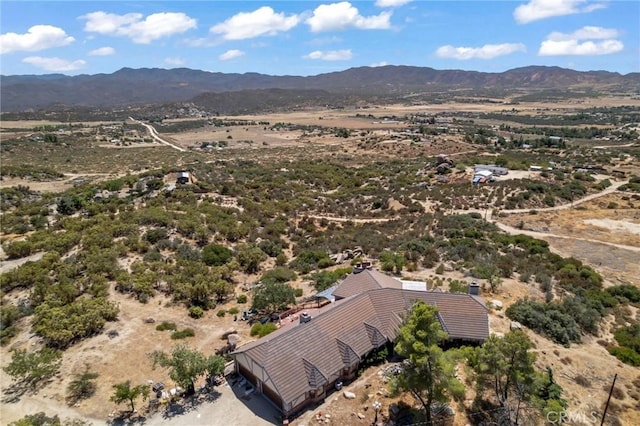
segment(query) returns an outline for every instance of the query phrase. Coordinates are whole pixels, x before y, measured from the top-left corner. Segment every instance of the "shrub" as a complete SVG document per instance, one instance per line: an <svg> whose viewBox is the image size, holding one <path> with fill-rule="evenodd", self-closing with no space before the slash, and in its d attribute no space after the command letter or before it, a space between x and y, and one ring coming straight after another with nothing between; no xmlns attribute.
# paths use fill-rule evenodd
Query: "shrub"
<svg viewBox="0 0 640 426"><path fill-rule="evenodd" d="M450 284L449 287L449 291L452 293L468 293L468 288L469 288L468 284L462 281L457 280L453 280Z"/></svg>
<svg viewBox="0 0 640 426"><path fill-rule="evenodd" d="M220 318L225 316L226 312L224 309L220 309L216 314L217 317L221 317Z"/></svg>
<svg viewBox="0 0 640 426"><path fill-rule="evenodd" d="M236 300L237 300L238 303L246 303L247 301L247 296L245 294L241 294L239 295L238 295Z"/></svg>
<svg viewBox="0 0 640 426"><path fill-rule="evenodd" d="M177 328L176 323L164 321L162 322L156 326L156 330L159 331L172 330L176 330Z"/></svg>
<svg viewBox="0 0 640 426"><path fill-rule="evenodd" d="M511 319L519 322L537 332L545 335L555 342L567 346L572 342L580 342L580 331L578 325L572 316L561 311L561 307L552 303L542 303L526 300L519 300L506 309L507 316Z"/></svg>
<svg viewBox="0 0 640 426"><path fill-rule="evenodd" d="M203 317L204 315L204 311L201 307L197 306L191 306L189 309L189 316L195 319L198 319Z"/></svg>
<svg viewBox="0 0 640 426"><path fill-rule="evenodd" d="M269 322L262 324L258 322L253 325L250 331L250 336L256 336L263 337L276 330L277 328L276 323Z"/></svg>
<svg viewBox="0 0 640 426"><path fill-rule="evenodd" d="M611 186L611 183L609 179L604 179L595 185L595 188L598 190L603 190Z"/></svg>
<svg viewBox="0 0 640 426"><path fill-rule="evenodd" d="M336 282L344 276L352 272L352 268L341 268L331 271L321 271L311 274L310 278L313 282L315 289L319 292L324 290L332 286Z"/></svg>
<svg viewBox="0 0 640 426"><path fill-rule="evenodd" d="M233 257L233 252L229 249L223 246L215 244L211 244L204 247L201 254L202 260L204 263L210 266L219 266L223 265L229 261Z"/></svg>
<svg viewBox="0 0 640 426"><path fill-rule="evenodd" d="M276 283L284 283L295 280L297 277L296 272L292 270L285 267L277 267L273 269L266 272L261 276L260 280L263 284Z"/></svg>
<svg viewBox="0 0 640 426"><path fill-rule="evenodd" d="M175 340L182 339L195 336L195 331L191 328L185 328L185 329L178 331L174 331L171 335L171 339Z"/></svg>
<svg viewBox="0 0 640 426"><path fill-rule="evenodd" d="M303 289L299 288L295 288L294 291L295 298L296 297L302 297L303 293Z"/></svg>
<svg viewBox="0 0 640 426"><path fill-rule="evenodd" d="M607 288L606 291L617 299L621 302L627 301L633 303L640 303L640 289L634 286L629 284L624 285L620 285Z"/></svg>
<svg viewBox="0 0 640 426"><path fill-rule="evenodd" d="M232 315L238 314L240 311L238 307L231 307L227 312Z"/></svg>
<svg viewBox="0 0 640 426"><path fill-rule="evenodd" d="M627 347L613 347L608 349L609 353L617 358L621 361L627 364L634 366L640 366L640 355L632 349Z"/></svg>

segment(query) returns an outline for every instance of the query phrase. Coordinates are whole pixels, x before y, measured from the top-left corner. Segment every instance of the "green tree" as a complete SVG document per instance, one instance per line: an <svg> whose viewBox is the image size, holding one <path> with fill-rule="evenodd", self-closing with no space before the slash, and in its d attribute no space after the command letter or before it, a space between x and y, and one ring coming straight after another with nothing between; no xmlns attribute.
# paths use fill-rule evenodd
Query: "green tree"
<svg viewBox="0 0 640 426"><path fill-rule="evenodd" d="M490 388L497 403L504 409L503 414L507 416L510 422L517 422L522 402L529 400L534 393L534 368L535 354L530 351L532 343L524 332L520 330L514 330L501 337L492 334L479 349L477 353L477 362L474 367L477 378L478 393Z"/></svg>
<svg viewBox="0 0 640 426"><path fill-rule="evenodd" d="M34 332L44 338L48 345L60 348L65 348L77 340L87 337L101 331L107 321L116 320L119 310L118 306L113 302L103 297L98 297L89 299L79 299L59 307L57 303L48 301L38 306L35 311L33 326Z"/></svg>
<svg viewBox="0 0 640 426"><path fill-rule="evenodd" d="M31 353L26 350L17 349L13 352L11 361L4 369L9 375L15 379L20 380L24 385L31 386L35 386L42 381L47 379L56 374L59 369L63 355L60 351L46 347L37 351Z"/></svg>
<svg viewBox="0 0 640 426"><path fill-rule="evenodd" d="M259 248L257 246L242 244L237 249L237 259L239 264L241 268L244 272L249 274L253 274L258 272L260 267L260 263L267 259L267 255Z"/></svg>
<svg viewBox="0 0 640 426"><path fill-rule="evenodd" d="M381 267L384 271L391 272L395 272L396 274L400 274L406 263L406 259L404 254L386 250L380 254Z"/></svg>
<svg viewBox="0 0 640 426"><path fill-rule="evenodd" d="M448 339L448 335L443 330L437 318L438 309L422 302L418 302L413 305L410 315L400 329L395 347L395 351L400 355L407 358L400 373L391 383L392 389L396 391L409 391L422 405L425 411L426 419L426 424L432 424L432 409L434 402L446 403L451 397L458 398L464 394L464 387L455 377L454 363L449 359L438 345Z"/></svg>
<svg viewBox="0 0 640 426"><path fill-rule="evenodd" d="M78 401L92 396L96 390L96 385L95 380L99 375L96 373L90 371L89 365L85 365L85 370L81 373L76 373L67 388L68 395L67 397L69 405L73 405Z"/></svg>
<svg viewBox="0 0 640 426"><path fill-rule="evenodd" d="M221 266L228 262L233 257L233 252L229 249L223 246L216 244L212 244L204 247L201 255L202 261L206 264L210 266Z"/></svg>
<svg viewBox="0 0 640 426"><path fill-rule="evenodd" d="M275 312L281 309L285 309L290 305L295 303L295 291L289 284L280 282L268 282L254 289L253 308L260 310L266 310L270 312Z"/></svg>
<svg viewBox="0 0 640 426"><path fill-rule="evenodd" d="M114 393L109 400L118 404L125 402L129 402L131 406L131 412L135 411L135 401L139 396L143 396L143 401L147 399L150 391L149 386L145 384L132 387L129 379L128 381L113 385Z"/></svg>
<svg viewBox="0 0 640 426"><path fill-rule="evenodd" d="M184 345L177 345L170 354L160 351L155 351L150 354L154 369L158 365L165 368L169 368L169 375L171 379L186 390L189 395L195 393L195 383L196 379L206 373L210 376L214 376L220 374L224 371L224 360L221 356L213 355L207 357L203 354Z"/></svg>
<svg viewBox="0 0 640 426"><path fill-rule="evenodd" d="M546 418L547 413L564 411L568 405L566 400L562 398L562 394L563 390L561 386L556 383L554 379L551 367L547 367L546 373L540 373L536 374L535 393L533 400L535 405L542 411Z"/></svg>
<svg viewBox="0 0 640 426"><path fill-rule="evenodd" d="M57 211L64 215L71 215L82 207L82 202L77 195L66 195L60 199L57 206Z"/></svg>
<svg viewBox="0 0 640 426"><path fill-rule="evenodd" d="M277 267L268 271L261 275L260 281L263 283L273 283L275 282L284 283L295 280L297 278L297 274L292 270L288 268L284 267Z"/></svg>

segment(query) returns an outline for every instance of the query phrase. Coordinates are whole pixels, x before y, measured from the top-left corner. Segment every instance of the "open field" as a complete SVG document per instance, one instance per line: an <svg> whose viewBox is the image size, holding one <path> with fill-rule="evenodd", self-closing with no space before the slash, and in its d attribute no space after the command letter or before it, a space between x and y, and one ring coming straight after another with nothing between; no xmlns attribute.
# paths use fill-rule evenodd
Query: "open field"
<svg viewBox="0 0 640 426"><path fill-rule="evenodd" d="M136 236L118 235L103 246L113 246L126 255L117 261L133 277L133 261L163 264L145 254L156 251L167 266L178 263L174 248L157 249L147 239L149 230L162 227L194 251L211 242L225 244L235 250L247 241L255 245L276 235L284 246L285 261L306 249L328 250L349 247L363 239L375 255L384 250L404 250L405 245L394 245L395 238L408 242L436 234L436 224L425 217L469 212L500 225L512 235L524 233L547 241L553 252L582 261L601 274L605 287L627 283L640 288L640 194L596 186L606 180L622 184L608 173L592 180L573 178L573 165L601 161L607 168L624 170L626 180L640 173L637 139L595 151L584 148L597 142L574 140L566 152L555 148L513 149L474 140L481 125L495 126L501 121L463 117L454 124L455 113L507 112L519 115L534 114L563 115L596 107L640 106L640 98L591 98L551 104L539 103L456 103L411 106L395 105L353 109L305 111L216 118L223 120L245 120L256 124L221 126L206 125L163 133L163 126L178 126L194 119L168 119L153 125L161 137L187 151L155 143L117 144L96 139L95 127L116 122L85 122L88 132L80 136L60 136L57 143L29 140L35 126L63 126L67 123L21 121L0 123L3 167L46 166L64 177L2 176L0 188L29 187L34 201L45 195L53 201L46 205L46 219L65 221L67 228L56 229L61 236L76 230L82 235L99 220L116 223L123 217L132 221L121 229ZM102 332L78 341L65 350L60 372L40 389L9 403L10 376L0 370L3 398L0 413L3 424L37 411L104 424L125 408L109 401L115 383L128 379L133 383L172 382L165 370L152 368L148 353L175 345L168 332L155 330L165 320L196 333L182 342L209 355L226 345L221 335L233 328L244 344L252 340L249 324L216 312L248 308L251 303L237 303L235 295L252 295L241 286L256 282L278 262L274 256L262 262L256 271L228 273L234 295L210 308L200 320L189 316L186 303L158 290L143 304L130 293L116 291L116 279L108 280L108 298L119 305L118 321L108 322ZM629 306L625 321L611 313L604 317L599 335L584 335L581 343L565 347L526 329L535 346L540 371L550 365L573 411L601 411L613 373L617 371L622 397L616 396L611 414L621 425L640 424L640 395L634 387L640 379L637 368L620 362L606 351L605 344L616 344L611 330L625 322L638 322L638 307ZM369 425L373 420L372 400L381 399L384 413L392 401L377 371L384 367L374 367L348 386L358 397L348 402L339 391L292 423L299 426L313 424L316 413L331 414L330 425ZM274 423L273 413L260 417L234 396L231 388L224 388L220 397L172 420L149 416L148 424L180 423L237 425ZM401 276L419 280L469 280L473 268L463 261L443 259L428 267L417 261L405 266ZM545 294L533 280L524 284L514 272L495 294L485 293L486 300L499 299L506 308L521 297L544 302ZM64 399L70 379L87 364L99 375L95 395L69 408ZM38 348L43 340L31 330L31 316L18 319L19 333L0 349L0 367L7 367L12 349ZM474 162L499 160L518 167L492 185L471 187ZM409 133L402 116L446 114L447 132L421 135ZM45 230L26 220L22 233L6 231L10 215L32 199L24 198L3 210L3 245ZM134 192L134 187L155 179L160 188L175 185L177 171L192 171L195 190ZM122 194L135 193L114 208L95 200L94 194L114 180L131 180L119 190ZM72 194L98 206L90 213L77 210L65 217L56 212L63 196ZM501 309L489 312L492 332L507 333L511 322ZM547 164L551 161L565 162L563 175L528 171L528 164ZM316 293L308 274L300 273L291 283L303 291L303 298ZM449 173L439 176L434 172L437 155L445 154L456 162ZM474 230L453 227L437 235L473 241ZM40 252L2 263L3 274L28 260L38 261L44 254ZM30 299L29 288L16 288L2 295L12 302ZM561 191L568 186L585 191L569 201ZM85 240L62 256L77 260ZM461 410L456 409L455 426L470 423ZM107 237L91 229L94 244ZM545 204L542 193L552 197L555 208ZM338 136L336 129L349 129L348 137ZM239 234L222 234L222 224ZM224 199L226 211L212 209ZM443 272L435 272L441 262L449 267ZM237 410L232 419L224 416L230 409ZM471 393L461 408L469 408ZM154 214L135 216L135 210ZM201 148L212 141L216 148ZM362 421L353 413L365 413ZM516 207L507 209L509 199Z"/></svg>

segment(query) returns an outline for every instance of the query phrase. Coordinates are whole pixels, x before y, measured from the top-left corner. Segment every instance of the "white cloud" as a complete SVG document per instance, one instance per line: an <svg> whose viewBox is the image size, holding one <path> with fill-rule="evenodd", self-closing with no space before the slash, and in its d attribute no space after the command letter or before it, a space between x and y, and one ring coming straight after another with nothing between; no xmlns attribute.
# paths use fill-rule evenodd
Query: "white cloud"
<svg viewBox="0 0 640 426"><path fill-rule="evenodd" d="M513 15L517 22L523 24L551 17L582 13L587 13L607 7L604 3L591 3L587 4L587 0L531 0L527 3L519 6L514 10Z"/></svg>
<svg viewBox="0 0 640 426"><path fill-rule="evenodd" d="M352 58L352 53L350 49L343 50L323 51L316 50L303 57L309 59L331 61L348 60Z"/></svg>
<svg viewBox="0 0 640 426"><path fill-rule="evenodd" d="M352 6L350 2L342 2L326 5L320 5L313 11L313 15L305 21L310 27L312 32L332 31L343 30L348 28L367 29L388 29L391 27L390 20L392 13L388 11L381 12L380 14L367 17L361 15L356 7Z"/></svg>
<svg viewBox="0 0 640 426"><path fill-rule="evenodd" d="M179 57L168 57L164 59L164 63L171 66L183 66L185 63L184 59L183 59Z"/></svg>
<svg viewBox="0 0 640 426"><path fill-rule="evenodd" d="M377 0L374 4L378 7L384 8L391 7L398 7L406 4L411 2L413 0Z"/></svg>
<svg viewBox="0 0 640 426"><path fill-rule="evenodd" d="M225 40L239 40L252 38L266 35L271 36L281 32L290 30L300 22L299 16L295 15L286 16L284 13L275 13L271 7L265 6L247 14L246 12L238 13L225 21L210 28L210 33L221 34Z"/></svg>
<svg viewBox="0 0 640 426"><path fill-rule="evenodd" d="M62 72L74 71L83 68L87 63L83 60L70 61L55 57L49 57L31 56L23 59L22 62L25 63L30 64L45 71Z"/></svg>
<svg viewBox="0 0 640 426"><path fill-rule="evenodd" d="M386 66L389 64L385 61L381 61L381 62L371 64L370 67L379 67Z"/></svg>
<svg viewBox="0 0 640 426"><path fill-rule="evenodd" d="M479 59L491 59L500 56L508 55L519 51L522 52L526 52L526 47L520 43L504 43L502 44L488 44L478 48L466 47L456 47L449 45L439 47L436 51L436 56L443 58L451 58L460 60Z"/></svg>
<svg viewBox="0 0 640 426"><path fill-rule="evenodd" d="M617 29L611 29L593 26L586 26L569 34L557 32L552 32L547 36L547 40L560 41L577 40L600 39L610 39L618 37L619 33Z"/></svg>
<svg viewBox="0 0 640 426"><path fill-rule="evenodd" d="M82 16L78 19L84 19L87 21L84 27L84 31L89 32L94 32L105 35L126 35L126 28L142 19L143 15L139 13L131 13L124 15L119 15L108 13L101 11L92 12Z"/></svg>
<svg viewBox="0 0 640 426"><path fill-rule="evenodd" d="M622 51L624 47L623 43L615 38L619 35L618 30L592 26L586 26L569 34L557 32L553 32L541 43L538 55L543 56L572 55L600 55L616 53Z"/></svg>
<svg viewBox="0 0 640 426"><path fill-rule="evenodd" d="M115 49L111 47L102 47L90 51L87 55L94 56L107 56L115 54Z"/></svg>
<svg viewBox="0 0 640 426"><path fill-rule="evenodd" d="M182 40L182 42L186 45L190 47L211 47L216 46L220 44L220 42L204 37L200 37L202 38L190 38Z"/></svg>
<svg viewBox="0 0 640 426"><path fill-rule="evenodd" d="M227 51L220 55L219 56L219 60L224 61L230 60L236 58L243 56L245 52L236 49L232 49Z"/></svg>
<svg viewBox="0 0 640 426"><path fill-rule="evenodd" d="M67 35L63 29L54 26L46 25L35 25L28 29L27 33L19 34L11 32L0 35L0 54L11 53L21 51L38 51L50 48L65 46L75 41L74 37Z"/></svg>
<svg viewBox="0 0 640 426"><path fill-rule="evenodd" d="M87 20L84 30L88 32L94 32L105 35L120 36L125 36L131 38L133 42L140 44L148 44L153 41L160 38L182 33L197 27L197 21L183 13L157 13L149 15L145 18L142 14L136 13L131 13L124 15L119 15L97 11L79 17Z"/></svg>

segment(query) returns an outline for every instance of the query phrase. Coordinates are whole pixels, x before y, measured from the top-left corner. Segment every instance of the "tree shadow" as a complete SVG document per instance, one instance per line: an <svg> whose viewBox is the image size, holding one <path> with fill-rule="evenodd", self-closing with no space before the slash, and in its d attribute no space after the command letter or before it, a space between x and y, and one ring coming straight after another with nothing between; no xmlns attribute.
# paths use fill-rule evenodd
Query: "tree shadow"
<svg viewBox="0 0 640 426"><path fill-rule="evenodd" d="M222 394L216 390L209 387L205 387L191 396L183 398L179 400L170 400L168 404L161 414L163 419L170 419L178 417L198 408L201 404L216 401Z"/></svg>
<svg viewBox="0 0 640 426"><path fill-rule="evenodd" d="M136 412L126 411L121 413L117 416L107 422L108 425L117 426L123 426L144 425L147 420L146 416L140 414Z"/></svg>
<svg viewBox="0 0 640 426"><path fill-rule="evenodd" d="M10 404L19 402L21 397L28 394L36 394L37 392L36 384L31 383L23 381L19 381L12 384L6 388L5 388L3 392L5 395L0 401L4 404Z"/></svg>

